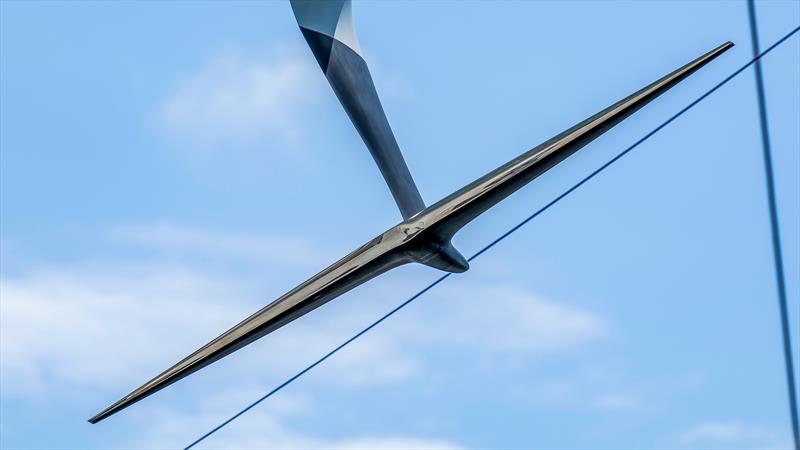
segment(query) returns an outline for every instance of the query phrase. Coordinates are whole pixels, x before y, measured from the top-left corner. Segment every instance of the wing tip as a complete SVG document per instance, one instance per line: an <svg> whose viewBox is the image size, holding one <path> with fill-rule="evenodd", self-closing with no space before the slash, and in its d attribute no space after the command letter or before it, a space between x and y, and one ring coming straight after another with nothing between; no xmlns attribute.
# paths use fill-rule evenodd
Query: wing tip
<svg viewBox="0 0 800 450"><path fill-rule="evenodd" d="M124 407L121 405L122 401L113 404L95 415L87 420L91 424L95 424L110 416Z"/></svg>
<svg viewBox="0 0 800 450"><path fill-rule="evenodd" d="M112 404L87 420L90 424L95 424L109 417L139 401L148 395L153 392L142 392L141 388L140 388Z"/></svg>

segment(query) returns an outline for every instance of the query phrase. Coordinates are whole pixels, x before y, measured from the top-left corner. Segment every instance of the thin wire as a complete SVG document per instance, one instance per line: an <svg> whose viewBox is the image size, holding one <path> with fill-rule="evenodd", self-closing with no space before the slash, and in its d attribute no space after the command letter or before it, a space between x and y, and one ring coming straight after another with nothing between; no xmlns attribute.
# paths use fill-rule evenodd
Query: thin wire
<svg viewBox="0 0 800 450"><path fill-rule="evenodd" d="M782 340L792 429L795 449L800 450L800 428L798 424L798 414L791 340L787 301L777 206L773 170L767 113L761 62L757 59L754 66L760 126L761 132L769 211L772 243L778 299L782 330ZM752 48L754 56L759 55L759 44L754 0L747 1Z"/></svg>
<svg viewBox="0 0 800 450"><path fill-rule="evenodd" d="M626 149L566 191L471 256L467 261L472 261L500 242L604 170L656 133L724 85L746 69L756 61L774 49L800 30L799 26L748 63L738 69L722 81ZM346 346L415 300L428 291L452 275L447 273L380 318L309 366L255 401L231 417L212 429L184 448L184 450L189 450L260 403L276 393L321 363Z"/></svg>

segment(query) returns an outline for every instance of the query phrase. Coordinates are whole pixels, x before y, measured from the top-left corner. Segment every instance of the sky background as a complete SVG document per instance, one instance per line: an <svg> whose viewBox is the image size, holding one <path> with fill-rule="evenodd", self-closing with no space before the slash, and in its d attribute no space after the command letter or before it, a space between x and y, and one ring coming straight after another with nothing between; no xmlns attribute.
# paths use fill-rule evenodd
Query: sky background
<svg viewBox="0 0 800 450"><path fill-rule="evenodd" d="M287 2L0 2L0 445L4 448L182 448L440 276L434 269L407 265L364 285L263 339L95 426L86 419L330 263L398 222L401 218L373 162L306 48ZM753 73L748 70L571 195L473 262L471 271L451 278L332 358L203 443L202 448L787 448L790 432ZM358 38L409 166L428 204L729 39L737 46L464 229L453 242L469 256L654 128L752 58L745 2L354 2ZM763 59L796 360L800 298L800 37L795 36ZM762 49L800 25L800 2L758 2Z"/></svg>

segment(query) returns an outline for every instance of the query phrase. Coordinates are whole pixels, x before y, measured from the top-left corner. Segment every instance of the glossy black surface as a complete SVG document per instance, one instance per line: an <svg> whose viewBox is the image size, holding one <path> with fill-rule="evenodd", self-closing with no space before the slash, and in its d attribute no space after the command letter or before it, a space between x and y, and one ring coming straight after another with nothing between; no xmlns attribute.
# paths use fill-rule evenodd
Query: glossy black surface
<svg viewBox="0 0 800 450"><path fill-rule="evenodd" d="M411 262L418 262L447 271L462 272L468 268L467 261L449 244L453 234L470 221L562 160L572 154L732 46L729 41L632 95L567 130L482 177L388 230L268 305L92 418L90 422L97 422L246 345L374 277L397 266Z"/></svg>

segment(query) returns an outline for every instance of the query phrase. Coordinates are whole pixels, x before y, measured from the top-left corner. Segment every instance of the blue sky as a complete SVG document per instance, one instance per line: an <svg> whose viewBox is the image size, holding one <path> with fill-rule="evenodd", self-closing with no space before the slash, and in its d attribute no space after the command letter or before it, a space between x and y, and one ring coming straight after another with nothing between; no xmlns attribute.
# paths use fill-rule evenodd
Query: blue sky
<svg viewBox="0 0 800 450"><path fill-rule="evenodd" d="M4 448L181 448L264 392L280 383L440 275L431 268L406 266L369 283L214 365L95 426L85 419L342 255L401 219L375 165L331 92L296 26L288 2L4 2L0 3L0 307L0 390L0 445ZM348 348L205 442L207 448L786 448L790 437L753 77L748 70L576 192L475 261L468 273L454 276ZM391 123L424 198L430 203L728 39L738 46L461 231L454 243L468 256L614 156L751 58L744 2L354 2L358 35ZM796 36L765 58L764 65L796 359L800 297L800 39ZM800 3L758 2L760 40L765 48L800 24Z"/></svg>

